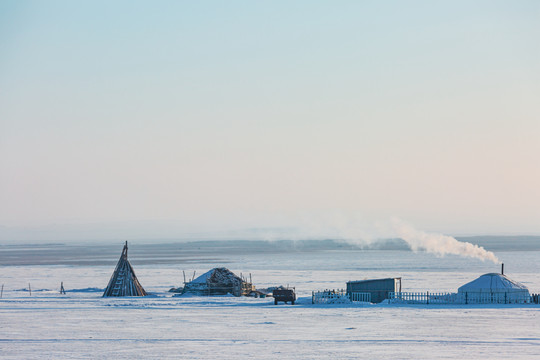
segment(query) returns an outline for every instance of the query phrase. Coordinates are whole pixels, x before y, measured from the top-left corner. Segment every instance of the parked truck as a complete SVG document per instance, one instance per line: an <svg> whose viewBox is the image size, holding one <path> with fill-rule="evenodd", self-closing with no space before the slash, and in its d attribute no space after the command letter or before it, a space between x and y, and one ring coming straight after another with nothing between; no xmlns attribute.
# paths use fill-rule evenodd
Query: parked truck
<svg viewBox="0 0 540 360"><path fill-rule="evenodd" d="M296 298L295 290L294 288L292 289L277 289L273 290L274 304L277 305L279 301L286 302L284 303L290 302L292 306L293 305L294 305Z"/></svg>

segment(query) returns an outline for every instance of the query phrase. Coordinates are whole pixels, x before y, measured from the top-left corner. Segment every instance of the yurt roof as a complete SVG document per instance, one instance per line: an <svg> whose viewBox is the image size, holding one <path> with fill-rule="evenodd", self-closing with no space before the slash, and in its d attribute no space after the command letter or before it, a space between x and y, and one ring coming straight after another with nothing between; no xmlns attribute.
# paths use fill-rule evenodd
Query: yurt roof
<svg viewBox="0 0 540 360"><path fill-rule="evenodd" d="M527 287L521 284L506 277L505 275L497 273L489 273L483 275L476 279L462 286L458 290L458 292L475 291L528 291Z"/></svg>

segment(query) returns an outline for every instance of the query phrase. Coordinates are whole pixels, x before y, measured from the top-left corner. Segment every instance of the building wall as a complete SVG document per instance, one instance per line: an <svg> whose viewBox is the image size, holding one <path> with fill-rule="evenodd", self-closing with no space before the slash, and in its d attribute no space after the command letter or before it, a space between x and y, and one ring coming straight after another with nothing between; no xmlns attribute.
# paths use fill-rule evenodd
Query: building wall
<svg viewBox="0 0 540 360"><path fill-rule="evenodd" d="M362 292L371 294L371 301L374 303L379 303L386 299L390 298L387 293L399 291L396 288L396 279L392 278L388 278L386 279L365 280L361 281L351 281L347 283L347 293L356 292Z"/></svg>

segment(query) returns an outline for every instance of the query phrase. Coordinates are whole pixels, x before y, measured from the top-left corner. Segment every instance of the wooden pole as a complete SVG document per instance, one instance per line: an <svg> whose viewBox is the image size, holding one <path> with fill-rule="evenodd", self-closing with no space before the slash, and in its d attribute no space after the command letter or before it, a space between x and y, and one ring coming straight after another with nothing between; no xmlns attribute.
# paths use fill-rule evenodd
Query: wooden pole
<svg viewBox="0 0 540 360"><path fill-rule="evenodd" d="M183 270L183 271L184 284L186 284L186 280L185 271Z"/></svg>
<svg viewBox="0 0 540 360"><path fill-rule="evenodd" d="M29 282L28 286L29 288L29 293L31 297L31 287Z"/></svg>
<svg viewBox="0 0 540 360"><path fill-rule="evenodd" d="M196 271L195 270L193 275L192 282L195 278Z"/></svg>

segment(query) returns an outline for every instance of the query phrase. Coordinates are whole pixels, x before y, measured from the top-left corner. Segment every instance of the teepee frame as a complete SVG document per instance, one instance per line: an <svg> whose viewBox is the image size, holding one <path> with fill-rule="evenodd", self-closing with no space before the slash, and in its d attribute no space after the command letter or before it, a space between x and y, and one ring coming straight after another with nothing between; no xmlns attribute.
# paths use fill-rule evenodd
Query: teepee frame
<svg viewBox="0 0 540 360"><path fill-rule="evenodd" d="M131 265L128 260L127 255L128 250L127 241L126 241L120 258L110 280L108 285L104 292L103 297L141 296L146 296L147 294L139 282Z"/></svg>

